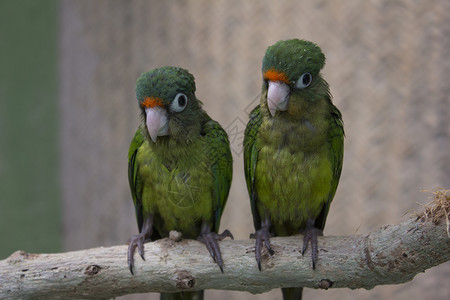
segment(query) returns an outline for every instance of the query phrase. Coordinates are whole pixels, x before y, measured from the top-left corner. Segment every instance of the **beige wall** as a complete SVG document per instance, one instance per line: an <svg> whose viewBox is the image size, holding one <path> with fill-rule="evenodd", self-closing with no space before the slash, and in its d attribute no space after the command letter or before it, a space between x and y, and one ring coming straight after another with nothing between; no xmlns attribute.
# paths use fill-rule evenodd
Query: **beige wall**
<svg viewBox="0 0 450 300"><path fill-rule="evenodd" d="M241 142L248 110L259 93L261 82L261 60L266 47L281 39L300 38L312 40L321 46L327 57L324 74L331 87L335 103L343 114L346 133L344 166L340 184L328 218L325 235L365 234L383 225L396 223L408 217L408 212L419 208L417 202L425 203L429 194L420 193L421 189L449 188L450 178L450 104L450 61L447 56L450 45L450 1L224 1L61 1L61 118L63 126L61 136L63 167L63 188L65 207L65 248L69 250L125 243L137 230L127 179L127 153L129 144L140 119L134 92L135 81L141 72L165 65L177 65L188 69L196 76L197 95L210 115L228 129L234 152L234 176L229 199L222 220L222 229L229 228L237 239L246 239L253 230L243 171ZM370 291L341 289L328 291L306 290L303 294L310 299L447 299L450 289L447 283L450 273L448 263L421 274L411 283L395 286L378 287ZM276 290L264 295L222 291L208 291L206 295L221 299L280 299L281 293Z"/></svg>

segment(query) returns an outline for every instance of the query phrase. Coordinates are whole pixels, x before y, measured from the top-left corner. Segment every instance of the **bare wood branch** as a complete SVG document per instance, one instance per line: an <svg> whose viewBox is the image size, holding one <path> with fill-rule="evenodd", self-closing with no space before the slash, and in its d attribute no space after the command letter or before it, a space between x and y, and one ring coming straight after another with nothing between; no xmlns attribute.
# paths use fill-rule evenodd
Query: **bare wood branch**
<svg viewBox="0 0 450 300"><path fill-rule="evenodd" d="M205 246L197 241L187 240L176 242L169 239L164 239L144 245L146 261L142 261L136 254L136 267L134 277L128 270L126 259L127 245L54 254L31 254L20 251L15 252L7 259L0 261L0 298L17 298L26 299L39 297L57 299L83 298L88 299L104 299L131 293L160 292L169 292L206 289L220 289L246 291L260 293L281 287L338 288L342 287L371 289L377 285L403 283L411 280L417 273L450 260L450 239L447 234L447 225L444 218L438 224L413 220L392 226L386 226L370 234L362 236L320 237L318 242L320 247L318 266L314 272L311 267L310 251L303 257L300 252L303 237L273 238L272 243L275 253L271 258L266 251L263 258L263 271L258 271L254 256L254 240L224 241L220 243L225 264L223 274L211 259Z"/></svg>

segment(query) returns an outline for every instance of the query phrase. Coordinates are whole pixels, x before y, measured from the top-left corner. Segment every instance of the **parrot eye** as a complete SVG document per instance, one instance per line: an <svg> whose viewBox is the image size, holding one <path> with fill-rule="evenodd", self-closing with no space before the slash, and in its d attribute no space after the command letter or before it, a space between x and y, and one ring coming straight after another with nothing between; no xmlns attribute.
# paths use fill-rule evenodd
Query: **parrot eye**
<svg viewBox="0 0 450 300"><path fill-rule="evenodd" d="M306 72L307 73L302 74L299 79L296 83L295 85L298 89L302 89L307 87L311 84L312 80L312 76L310 73Z"/></svg>
<svg viewBox="0 0 450 300"><path fill-rule="evenodd" d="M188 99L186 95L182 93L178 93L175 97L170 107L171 111L176 112L180 112L184 110L187 105Z"/></svg>

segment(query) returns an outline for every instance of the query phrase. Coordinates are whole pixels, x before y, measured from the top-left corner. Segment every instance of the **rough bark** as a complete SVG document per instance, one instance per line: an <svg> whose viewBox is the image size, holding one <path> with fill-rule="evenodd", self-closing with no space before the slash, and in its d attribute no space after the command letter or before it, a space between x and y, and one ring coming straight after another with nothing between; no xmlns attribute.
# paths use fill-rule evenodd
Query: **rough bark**
<svg viewBox="0 0 450 300"><path fill-rule="evenodd" d="M272 257L264 251L261 273L257 268L254 256L254 240L228 241L219 242L225 264L223 274L213 261L204 245L197 241L191 240L173 241L168 238L145 244L145 262L136 254L135 276L130 275L126 260L127 246L125 245L54 254L33 254L17 251L5 260L0 261L0 298L19 298L24 299L37 298L68 299L72 298L103 299L131 293L160 292L173 292L186 290L215 289L237 290L259 293L282 287L337 288L347 287L352 289L361 288L370 289L378 285L403 283L412 280L417 273L450 260L450 239L448 235L448 224L444 217L438 222L426 222L412 219L397 225L383 227L367 235L319 237L319 258L316 270L312 271L310 253L301 256L302 237L273 238L271 242L275 253Z"/></svg>

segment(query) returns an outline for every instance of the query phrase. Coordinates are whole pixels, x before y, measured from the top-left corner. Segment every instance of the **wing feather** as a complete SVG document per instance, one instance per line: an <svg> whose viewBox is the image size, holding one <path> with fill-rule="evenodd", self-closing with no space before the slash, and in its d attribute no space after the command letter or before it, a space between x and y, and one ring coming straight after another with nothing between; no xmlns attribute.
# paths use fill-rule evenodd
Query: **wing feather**
<svg viewBox="0 0 450 300"><path fill-rule="evenodd" d="M128 156L128 177L130 189L133 200L139 232L141 232L142 227L143 223L143 213L142 190L142 180L139 175L139 168L136 160L138 153L139 149L144 142L146 138L142 135L140 127L136 132L134 137L130 145Z"/></svg>
<svg viewBox="0 0 450 300"><path fill-rule="evenodd" d="M331 118L330 122L331 126L328 137L330 149L331 149L329 158L331 162L333 175L330 192L328 199L323 208L320 214L316 219L315 224L317 228L324 229L325 224L331 203L334 197L339 181L342 169L343 161L344 137L344 132L343 125L342 116L340 112L337 108L333 106L331 112Z"/></svg>
<svg viewBox="0 0 450 300"><path fill-rule="evenodd" d="M258 230L261 226L261 217L258 212L256 206L258 199L254 183L255 179L255 174L258 157L258 150L255 143L260 126L262 122L262 118L260 114L260 107L259 105L254 108L250 114L250 119L247 125L244 135L244 169L248 192L249 193L251 208L255 229Z"/></svg>
<svg viewBox="0 0 450 300"><path fill-rule="evenodd" d="M202 130L205 136L208 152L207 154L208 160L211 165L211 169L214 179L213 195L214 203L213 207L214 209L214 223L213 230L217 233L219 229L221 216L223 212L228 196L232 178L232 157L227 134L220 124L213 120L209 120L204 125Z"/></svg>

